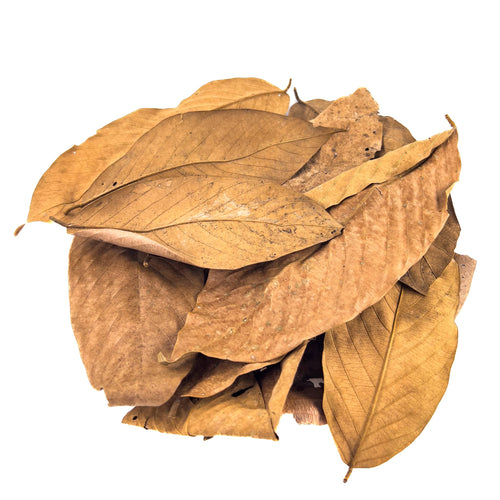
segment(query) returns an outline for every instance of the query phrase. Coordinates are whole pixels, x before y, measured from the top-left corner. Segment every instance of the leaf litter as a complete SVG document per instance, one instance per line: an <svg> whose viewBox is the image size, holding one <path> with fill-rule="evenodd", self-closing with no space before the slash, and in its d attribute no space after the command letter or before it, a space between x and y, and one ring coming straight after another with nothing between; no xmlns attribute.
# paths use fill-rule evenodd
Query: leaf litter
<svg viewBox="0 0 500 500"><path fill-rule="evenodd" d="M110 405L133 406L122 422L162 432L208 438L218 435L243 436L277 440L281 415L291 413L299 424L328 424L341 457L348 467L345 482L355 468L373 467L395 456L422 432L445 392L457 344L455 319L469 291L476 261L454 252L461 229L449 195L461 169L456 125L425 140L416 140L406 127L390 116L383 116L369 91L362 87L344 98L301 100L295 88L296 103L289 109L288 91L257 78L235 78L209 82L174 108L137 110L100 129L97 134L62 154L43 175L34 191L27 221L55 221L74 236L69 258L69 283L72 326L91 386L104 392Z"/></svg>

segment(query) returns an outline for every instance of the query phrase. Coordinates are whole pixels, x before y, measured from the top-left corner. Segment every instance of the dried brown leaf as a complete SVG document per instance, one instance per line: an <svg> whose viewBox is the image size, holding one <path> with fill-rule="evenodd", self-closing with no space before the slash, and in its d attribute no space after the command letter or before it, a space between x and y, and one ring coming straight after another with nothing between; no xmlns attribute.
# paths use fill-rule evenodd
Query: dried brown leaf
<svg viewBox="0 0 500 500"><path fill-rule="evenodd" d="M231 272L210 271L205 287L198 297L196 306L188 315L185 325L179 333L172 359L176 359L188 352L201 352L208 356L246 362L261 362L281 356L297 346L305 340L316 336L337 324L345 323L381 298L407 270L425 254L447 219L447 197L452 185L459 179L460 161L457 149L457 134L455 133L420 166L396 181L372 187L329 210L345 227L342 235L323 245L296 253L275 261Z"/></svg>
<svg viewBox="0 0 500 500"><path fill-rule="evenodd" d="M237 377L255 371L259 370L271 364L280 362L282 358L261 363L243 363L224 360L199 355L191 371L184 380L179 391L182 396L187 396L199 398L209 397L221 392L233 384Z"/></svg>
<svg viewBox="0 0 500 500"><path fill-rule="evenodd" d="M316 118L331 102L323 99L315 99L307 101L302 101L299 97L296 89L294 87L294 91L297 102L293 104L288 112L289 116L293 116L304 120L309 121Z"/></svg>
<svg viewBox="0 0 500 500"><path fill-rule="evenodd" d="M284 407L298 368L298 367L308 343L306 342L287 354L281 362L270 366L266 369L256 375L261 387L264 399L270 415L273 428L276 431L281 417L284 412Z"/></svg>
<svg viewBox="0 0 500 500"><path fill-rule="evenodd" d="M472 281L473 276L477 262L472 258L466 255L455 254L454 255L454 259L457 263L459 267L460 281L460 285L459 304L457 310L457 314L461 309L468 295Z"/></svg>
<svg viewBox="0 0 500 500"><path fill-rule="evenodd" d="M457 330L454 320L458 303L459 285L458 266L453 260L440 277L431 286L425 297L398 282L382 300L367 309L350 322L336 327L326 333L323 358L323 366L325 381L323 407L332 433L342 458L349 467L345 482L353 468L376 466L386 461L410 444L421 432L431 417L446 389L457 342Z"/></svg>
<svg viewBox="0 0 500 500"><path fill-rule="evenodd" d="M59 216L80 199L98 176L109 166L124 156L139 138L167 117L186 112L219 109L256 109L283 114L287 113L289 98L286 92L262 80L254 78L234 78L210 82L203 86L174 109L140 109L108 124L79 146L74 146L60 156L43 175L38 184L32 198L28 221L48 221L50 216Z"/></svg>
<svg viewBox="0 0 500 500"><path fill-rule="evenodd" d="M448 208L449 216L443 228L436 238L431 246L423 257L406 272L399 280L422 294L426 294L430 286L441 274L454 257L454 252L460 232L460 226L455 213L450 197L448 201Z"/></svg>
<svg viewBox="0 0 500 500"><path fill-rule="evenodd" d="M71 320L82 358L91 384L97 389L104 389L110 405L160 405L169 399L192 366L192 355L166 367L156 361L159 350L170 353L174 345L177 333L184 323L187 313L194 305L196 297L204 283L203 270L183 264L152 256L147 258L136 251L122 248L89 239L76 237L71 248L69 270Z"/></svg>
<svg viewBox="0 0 500 500"><path fill-rule="evenodd" d="M388 152L392 151L411 143L415 141L415 139L407 128L390 116L378 116L383 126L383 131L382 146L379 152L374 156L378 157L382 156Z"/></svg>
<svg viewBox="0 0 500 500"><path fill-rule="evenodd" d="M305 194L326 208L336 205L346 198L358 193L370 185L387 182L403 174L416 166L429 157L435 149L449 139L455 129L451 129L425 140L414 142L395 150L388 152L382 157L364 162L360 165L340 173L331 179L311 190L308 190Z"/></svg>
<svg viewBox="0 0 500 500"><path fill-rule="evenodd" d="M203 111L177 114L162 121L136 141L126 154L103 171L70 210L83 207L123 188L151 181L159 174L167 173L171 176L248 176L268 179L281 183L293 175L321 146L333 133L331 129L317 128L302 120L278 114L257 110L237 109L233 110Z"/></svg>
<svg viewBox="0 0 500 500"><path fill-rule="evenodd" d="M331 136L318 152L294 177L287 181L284 185L300 192L306 192L348 170L374 157L381 147L382 141L382 125L377 114L378 106L366 89L360 89L351 95L332 102L317 119L330 109L336 109L343 117L339 120L327 121L333 129L343 130Z"/></svg>
<svg viewBox="0 0 500 500"><path fill-rule="evenodd" d="M246 374L241 377L230 387L221 393L211 397L195 400L185 397L174 396L170 401L159 407L138 407L133 409L124 417L123 422L129 424L156 430L162 432L195 436L198 435L211 437L217 435L244 436L274 440L278 439L273 430L270 417L265 405L260 387L253 374Z"/></svg>
<svg viewBox="0 0 500 500"><path fill-rule="evenodd" d="M246 177L222 177L190 176L167 178L160 180L146 180L126 186L79 209L75 209L58 221L67 227L71 233L100 239L202 267L218 269L235 269L258 262L270 260L329 239L339 234L342 227L321 207L307 197L272 182Z"/></svg>

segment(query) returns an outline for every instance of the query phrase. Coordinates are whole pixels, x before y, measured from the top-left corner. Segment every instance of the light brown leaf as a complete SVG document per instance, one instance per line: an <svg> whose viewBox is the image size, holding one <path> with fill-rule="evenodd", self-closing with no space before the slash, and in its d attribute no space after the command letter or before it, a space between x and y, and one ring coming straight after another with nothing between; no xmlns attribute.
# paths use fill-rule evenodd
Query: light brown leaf
<svg viewBox="0 0 500 500"><path fill-rule="evenodd" d="M175 342L177 332L184 323L187 313L194 305L196 297L203 285L204 279L203 270L153 256L147 258L137 252L89 239L76 237L71 248L69 270L71 320L82 358L91 384L97 389L104 389L110 405L161 405L170 398L192 365L192 355L166 367L157 362L157 355L160 350L170 353Z"/></svg>
<svg viewBox="0 0 500 500"><path fill-rule="evenodd" d="M195 404L190 398L182 398L174 395L168 402L160 406L138 406L129 411L122 420L123 423L140 427L150 430L155 430L166 433L182 435L189 435L187 428L187 419L191 410Z"/></svg>
<svg viewBox="0 0 500 500"><path fill-rule="evenodd" d="M279 364L274 364L262 371L255 374L260 384L265 403L270 415L273 428L276 432L281 417L284 412L284 407L298 368L298 367L308 343L306 342L287 354Z"/></svg>
<svg viewBox="0 0 500 500"><path fill-rule="evenodd" d="M407 128L390 116L379 116L379 120L382 122L383 128L382 146L379 152L374 156L378 157L382 156L388 152L392 151L416 141L415 139Z"/></svg>
<svg viewBox="0 0 500 500"><path fill-rule="evenodd" d="M468 295L472 281L473 276L477 262L472 258L466 255L455 254L454 255L454 259L457 263L459 267L460 281L460 285L459 304L457 310L457 314L461 309Z"/></svg>
<svg viewBox="0 0 500 500"><path fill-rule="evenodd" d="M243 363L224 360L199 355L191 371L184 380L179 391L182 396L187 396L199 398L209 397L221 392L233 384L237 377L255 371L259 370L271 364L280 362L282 358L261 363Z"/></svg>
<svg viewBox="0 0 500 500"><path fill-rule="evenodd" d="M296 374L285 404L284 412L292 414L298 424L306 424L323 425L327 423L322 407L324 378L323 379L322 359L324 334L309 341Z"/></svg>
<svg viewBox="0 0 500 500"><path fill-rule="evenodd" d="M299 97L296 89L294 87L294 92L297 102L293 104L288 112L289 116L293 116L304 120L309 121L316 118L331 102L323 99L315 99L307 101L302 101Z"/></svg>
<svg viewBox="0 0 500 500"><path fill-rule="evenodd" d="M424 256L405 273L399 280L422 294L426 294L430 286L441 274L454 257L454 252L460 232L460 226L455 213L450 197L448 200L448 208L449 216L443 228L436 238L433 243Z"/></svg>
<svg viewBox="0 0 500 500"><path fill-rule="evenodd" d="M357 166L374 157L381 148L383 126L377 114L378 106L369 93L360 89L351 95L332 102L329 107L337 107L345 112L345 116L339 121L330 121L332 128L343 130L333 135L297 174L285 183L284 185L300 192L306 192L335 177L345 171ZM359 110L354 114L354 109Z"/></svg>
<svg viewBox="0 0 500 500"><path fill-rule="evenodd" d="M457 329L454 322L458 301L459 287L458 266L453 260L440 277L431 286L425 297L398 282L384 298L351 321L326 332L323 359L323 368L325 381L323 409L342 458L349 467L345 482L353 468L376 466L386 461L410 444L421 432L431 417L446 389L457 342Z"/></svg>
<svg viewBox="0 0 500 500"><path fill-rule="evenodd" d="M135 142L126 154L103 171L70 210L81 207L128 186L146 181L159 174L183 176L217 175L222 176L249 176L268 179L281 183L293 175L321 146L333 133L331 129L315 128L304 120L258 110L231 110L204 111L179 114L166 118Z"/></svg>
<svg viewBox="0 0 500 500"><path fill-rule="evenodd" d="M217 435L246 436L265 439L278 440L274 432L269 414L266 408L260 387L253 374L247 374L238 378L235 384L218 395L198 400L191 411L187 421L187 427L189 434L194 435L213 436Z"/></svg>
<svg viewBox="0 0 500 500"><path fill-rule="evenodd" d="M447 219L447 197L452 185L459 179L460 161L457 149L457 134L453 133L449 140L436 149L432 156L420 166L396 181L367 189L330 210L331 215L345 226L342 235L323 245L286 256L276 261L230 272L210 271L206 284L178 336L172 359L176 359L188 352L201 352L208 356L246 362L259 362L275 358L288 352L307 339L318 335L335 325L345 323L385 295L402 275L425 254Z"/></svg>
<svg viewBox="0 0 500 500"><path fill-rule="evenodd" d="M124 417L123 422L129 424L156 430L162 432L194 436L199 435L209 437L217 435L246 436L274 440L278 439L273 430L269 414L266 408L260 387L253 374L246 374L241 377L230 387L221 393L211 397L195 400L185 397L175 396L165 404L159 407L138 407L133 409Z"/></svg>
<svg viewBox="0 0 500 500"><path fill-rule="evenodd" d="M60 156L43 175L34 192L28 217L29 222L37 220L48 221L50 216L60 216L84 194L98 176L110 165L124 156L139 138L167 117L186 112L219 109L256 109L283 114L287 113L289 98L286 92L262 80L254 78L233 78L233 79L213 81L203 86L174 109L140 109L108 124L79 146L74 146Z"/></svg>
<svg viewBox="0 0 500 500"><path fill-rule="evenodd" d="M224 269L234 269L258 262L270 260L329 239L339 234L341 226L321 207L306 197L271 182L252 178L189 176L150 180L146 180L126 186L79 209L74 210L57 222L66 226L72 233L104 240L116 244L123 244L124 230L128 233L126 246L202 267ZM113 233L109 229L121 231L117 236Z"/></svg>
<svg viewBox="0 0 500 500"><path fill-rule="evenodd" d="M380 184L391 180L415 167L430 156L434 150L448 140L455 129L451 129L425 140L411 143L396 150L390 151L379 158L367 161L358 166L345 171L311 190L308 190L305 194L326 208L338 204L343 200L361 191L371 184Z"/></svg>
<svg viewBox="0 0 500 500"><path fill-rule="evenodd" d="M370 93L366 88L359 88L352 94L348 96L342 97L331 102L317 117L312 120L313 126L318 126L331 128L346 129L355 121L364 116L378 114L378 104L375 102Z"/></svg>

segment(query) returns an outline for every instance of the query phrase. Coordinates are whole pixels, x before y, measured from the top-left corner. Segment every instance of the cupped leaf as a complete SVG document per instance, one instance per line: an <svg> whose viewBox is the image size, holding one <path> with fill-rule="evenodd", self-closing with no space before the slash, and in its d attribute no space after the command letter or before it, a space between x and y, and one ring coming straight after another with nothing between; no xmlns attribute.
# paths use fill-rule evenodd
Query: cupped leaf
<svg viewBox="0 0 500 500"><path fill-rule="evenodd" d="M246 436L274 440L278 439L273 430L270 417L265 405L260 387L253 374L242 375L231 387L220 393L211 397L196 400L191 398L175 396L165 404L159 407L137 407L130 411L123 419L123 423L134 425L167 433L187 435L193 436L198 435L209 437L217 435Z"/></svg>
<svg viewBox="0 0 500 500"><path fill-rule="evenodd" d="M454 322L459 298L458 265L453 261L430 287L427 295L423 296L398 282L382 300L365 310L355 319L326 332L323 359L323 367L325 383L323 408L329 425L342 458L349 467L345 482L354 468L376 466L386 461L410 444L421 432L433 414L447 387L450 369L454 359L457 342L457 329Z"/></svg>
<svg viewBox="0 0 500 500"><path fill-rule="evenodd" d="M401 148L388 152L379 158L367 161L358 166L345 171L311 190L307 191L306 195L326 208L338 204L346 198L356 194L372 184L379 184L389 181L415 167L428 158L434 150L448 140L455 129L451 129L425 140L411 143Z"/></svg>
<svg viewBox="0 0 500 500"><path fill-rule="evenodd" d="M108 124L79 146L74 146L60 156L43 175L36 188L32 198L28 221L48 221L51 216L59 216L80 198L102 172L109 166L124 156L136 141L164 119L179 113L218 109L257 109L274 113L286 114L288 108L289 98L285 91L260 79L252 78L234 78L210 82L203 86L174 109L140 109Z"/></svg>
<svg viewBox="0 0 500 500"><path fill-rule="evenodd" d="M340 131L329 138L317 153L284 185L300 192L306 192L337 176L345 171L357 166L374 157L381 148L383 126L377 114L378 106L371 96L368 91L359 90L349 96L344 97L332 102L318 117L313 123L331 108L337 109L340 118L325 121L334 129Z"/></svg>
<svg viewBox="0 0 500 500"><path fill-rule="evenodd" d="M425 254L447 220L447 198L452 185L459 179L460 161L457 149L457 134L453 133L426 161L406 175L392 182L372 187L348 199L330 210L332 216L345 226L342 235L323 245L286 256L276 261L230 272L210 271L204 288L197 299L196 307L189 313L184 327L180 331L171 359L176 359L188 352L201 352L208 356L245 362L270 360L287 353L305 340L319 335L335 325L345 323L385 295L402 275Z"/></svg>
<svg viewBox="0 0 500 500"><path fill-rule="evenodd" d="M260 262L274 259L283 255L327 240L339 234L341 227L323 208L308 198L271 182L252 178L189 176L147 180L126 186L79 209L75 209L58 221L69 229L71 233L89 236L117 244L122 244L123 231L128 234L127 246L202 267L221 269L233 269ZM115 239L115 233L107 230L121 231Z"/></svg>
<svg viewBox="0 0 500 500"><path fill-rule="evenodd" d="M187 428L190 435L216 436L214 435L245 436L265 439L278 440L272 426L271 419L266 407L260 386L252 373L239 377L233 385L221 393L210 398L200 399L190 412L187 422Z"/></svg>
<svg viewBox="0 0 500 500"><path fill-rule="evenodd" d="M126 154L103 171L70 210L84 206L126 186L140 183L155 175L175 171L178 176L211 175L216 171L222 176L250 176L272 180L281 183L293 175L321 146L333 133L331 129L315 128L304 120L258 110L237 109L233 110L203 111L180 114L166 118L135 142Z"/></svg>
<svg viewBox="0 0 500 500"><path fill-rule="evenodd" d="M436 238L433 243L424 256L405 273L399 280L420 293L426 294L430 286L441 274L454 257L454 252L460 232L460 226L455 213L450 196L448 204L448 208L449 216L443 228Z"/></svg>
<svg viewBox="0 0 500 500"><path fill-rule="evenodd" d="M157 257L142 255L136 251L123 248L89 239L76 237L70 251L69 275L71 318L74 331L89 379L93 387L104 390L111 405L161 405L170 398L192 366L193 356L188 356L169 366L160 365L157 360L158 351L171 352L178 332L204 283L203 270Z"/></svg>

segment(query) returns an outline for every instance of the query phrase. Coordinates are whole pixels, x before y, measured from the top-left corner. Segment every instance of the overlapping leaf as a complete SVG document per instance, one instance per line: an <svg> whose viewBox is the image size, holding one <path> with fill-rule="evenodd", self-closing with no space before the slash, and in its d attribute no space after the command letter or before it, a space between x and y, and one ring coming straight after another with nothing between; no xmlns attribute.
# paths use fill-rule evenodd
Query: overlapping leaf
<svg viewBox="0 0 500 500"><path fill-rule="evenodd" d="M383 125L377 114L378 106L366 89L359 89L354 94L331 102L327 108L313 120L313 123L321 119L327 126L340 131L332 136L321 148L315 156L292 178L283 185L301 192L308 191L335 177L345 171L357 166L374 157L381 148Z"/></svg>
<svg viewBox="0 0 500 500"><path fill-rule="evenodd" d="M69 272L71 317L73 328L90 382L97 389L104 389L110 405L161 405L172 396L192 365L193 357L189 356L178 362L167 366L157 363L158 351L171 352L179 329L183 324L188 311L192 309L204 281L203 271L183 264L156 257L147 258L135 251L84 238L76 237L71 248Z"/></svg>
<svg viewBox="0 0 500 500"><path fill-rule="evenodd" d="M262 80L254 78L235 78L209 82L173 109L140 109L103 127L93 136L79 146L74 146L60 156L45 173L39 182L32 198L28 221L48 221L51 216L59 216L80 199L96 178L109 166L124 156L138 139L164 119L180 113L218 109L255 109L283 114L287 111L289 98L286 92Z"/></svg>
<svg viewBox="0 0 500 500"><path fill-rule="evenodd" d="M373 467L386 461L413 441L430 419L446 388L457 344L457 330L454 322L459 298L459 280L457 264L453 261L431 286L426 297L398 282L383 299L346 324L335 327L326 333L323 360L323 367L325 382L323 408L343 461L350 466L345 481L354 467Z"/></svg>
<svg viewBox="0 0 500 500"><path fill-rule="evenodd" d="M452 186L459 178L460 160L456 146L458 136L454 133L425 162L397 181L370 188L348 199L329 212L345 226L342 235L315 249L308 249L272 262L231 272L210 272L206 285L198 297L195 309L189 313L184 327L180 330L172 358L176 359L188 352L201 352L208 356L245 362L264 361L283 355L307 339L318 335L337 324L346 322L380 299L409 268L425 254L447 219L447 196Z"/></svg>
<svg viewBox="0 0 500 500"><path fill-rule="evenodd" d="M270 417L265 405L260 387L253 374L248 374L241 377L229 388L219 394L206 398L194 401L190 398L176 397L160 407L140 407L132 409L124 418L122 422L163 432L195 436L199 435L209 437L217 435L246 436L273 440L277 439L272 426Z"/></svg>
<svg viewBox="0 0 500 500"><path fill-rule="evenodd" d="M126 246L198 266L219 269L233 269L260 262L270 260L332 238L340 233L342 227L320 206L308 198L271 182L247 177L188 176L148 180L126 186L81 208L73 210L59 221L73 233L96 238L122 245L124 236Z"/></svg>

